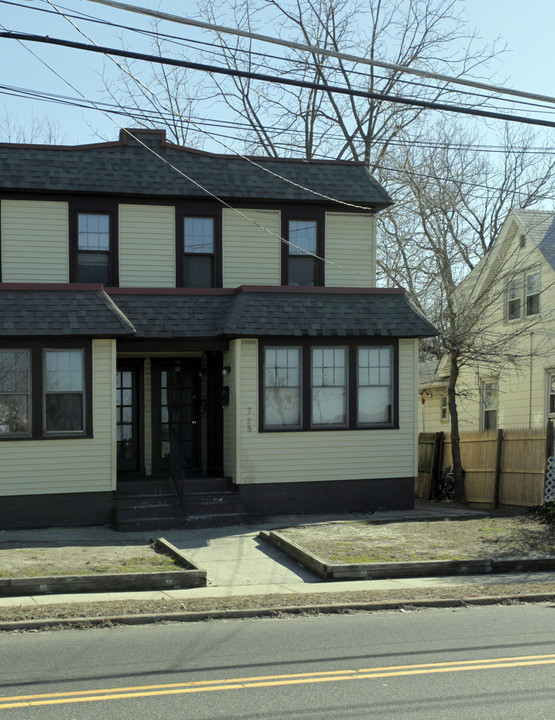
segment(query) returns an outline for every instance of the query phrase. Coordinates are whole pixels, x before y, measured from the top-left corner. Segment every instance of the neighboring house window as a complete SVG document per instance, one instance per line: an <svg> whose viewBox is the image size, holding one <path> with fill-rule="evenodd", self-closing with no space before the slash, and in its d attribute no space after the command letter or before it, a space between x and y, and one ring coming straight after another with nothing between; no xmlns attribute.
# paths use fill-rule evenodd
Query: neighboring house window
<svg viewBox="0 0 555 720"><path fill-rule="evenodd" d="M0 436L17 436L30 434L31 428L30 420L31 402L31 373L30 350L11 349L9 350L0 350Z"/></svg>
<svg viewBox="0 0 555 720"><path fill-rule="evenodd" d="M312 348L312 379L311 386L312 426L316 427L323 426L335 426L344 427L347 422L347 349L342 347L325 347L321 348Z"/></svg>
<svg viewBox="0 0 555 720"><path fill-rule="evenodd" d="M100 203L102 209L96 210L98 204L94 204L90 210L91 202L83 200L70 202L69 228L70 232L70 282L89 283L101 284L105 286L118 286L117 247L116 237L117 233L117 204L113 202Z"/></svg>
<svg viewBox="0 0 555 720"><path fill-rule="evenodd" d="M483 430L492 430L497 429L498 423L498 385L497 381L483 381L481 386L482 406L482 426Z"/></svg>
<svg viewBox="0 0 555 720"><path fill-rule="evenodd" d="M325 217L324 213L303 217L287 211L282 211L282 236L285 242L282 243L282 285L297 286L320 286L324 284L324 269L323 265L324 249L324 235Z"/></svg>
<svg viewBox="0 0 555 720"><path fill-rule="evenodd" d="M551 371L547 373L547 412L549 417L555 417L555 371Z"/></svg>
<svg viewBox="0 0 555 720"><path fill-rule="evenodd" d="M69 339L60 348L45 348L35 341L23 341L24 348L0 348L0 440L15 437L26 437L37 440L48 438L71 437L92 437L92 346L90 341L78 342Z"/></svg>
<svg viewBox="0 0 555 720"><path fill-rule="evenodd" d="M264 419L263 424L266 429L293 428L299 428L301 424L301 349L297 347L267 347L264 351Z"/></svg>
<svg viewBox="0 0 555 720"><path fill-rule="evenodd" d="M440 411L441 417L441 422L448 422L449 418L449 414L448 395L444 393L441 397L441 407Z"/></svg>
<svg viewBox="0 0 555 720"><path fill-rule="evenodd" d="M540 313L541 274L537 272L527 273L522 276L511 279L507 287L507 320L510 321L519 319L526 316L530 316Z"/></svg>
<svg viewBox="0 0 555 720"><path fill-rule="evenodd" d="M393 348L387 347L364 347L358 348L358 424L390 423L392 418L392 410Z"/></svg>
<svg viewBox="0 0 555 720"><path fill-rule="evenodd" d="M188 287L210 288L215 286L215 221L213 217L185 217L183 220L184 228L183 286Z"/></svg>
<svg viewBox="0 0 555 720"><path fill-rule="evenodd" d="M383 345L359 345L354 340L343 344L312 345L306 341L301 345L261 346L260 430L305 430L390 428L395 426L397 415L397 344Z"/></svg>
<svg viewBox="0 0 555 720"><path fill-rule="evenodd" d="M526 276L526 315L528 316L538 314L540 310L540 272L536 272Z"/></svg>
<svg viewBox="0 0 555 720"><path fill-rule="evenodd" d="M84 388L84 354L82 349L74 350L44 350L44 429L46 433L59 432L82 432L84 428L84 411L85 407Z"/></svg>

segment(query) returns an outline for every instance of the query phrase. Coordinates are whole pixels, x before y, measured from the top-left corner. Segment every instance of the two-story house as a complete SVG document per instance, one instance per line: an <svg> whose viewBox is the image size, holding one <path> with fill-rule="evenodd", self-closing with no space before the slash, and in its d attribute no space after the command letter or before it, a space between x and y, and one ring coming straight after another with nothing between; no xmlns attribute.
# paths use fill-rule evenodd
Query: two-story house
<svg viewBox="0 0 555 720"><path fill-rule="evenodd" d="M544 427L548 419L555 417L555 212L513 209L508 215L491 250L463 281L459 288L461 301L475 310L476 317L476 333L483 334L485 347L492 347L492 359L481 353L470 353L461 370L457 386L460 431L469 431ZM451 431L447 394L448 364L445 357L436 367L426 364L421 366L419 416L420 430L424 432Z"/></svg>
<svg viewBox="0 0 555 720"><path fill-rule="evenodd" d="M360 163L240 158L186 149L166 142L164 131L122 131L118 142L78 146L0 145L0 527L94 524L109 522L115 502L129 486L154 495L168 477L184 500L183 515L192 514L191 493L219 489L218 478L224 478L249 515L412 507L416 467L418 338L435 332L398 289L375 289L376 213L392 200Z"/></svg>

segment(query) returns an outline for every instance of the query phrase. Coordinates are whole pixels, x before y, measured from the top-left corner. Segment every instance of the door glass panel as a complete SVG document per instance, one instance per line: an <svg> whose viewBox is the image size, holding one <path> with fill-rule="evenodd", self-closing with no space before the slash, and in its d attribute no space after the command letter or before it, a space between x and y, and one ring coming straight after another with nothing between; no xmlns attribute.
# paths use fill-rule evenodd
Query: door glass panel
<svg viewBox="0 0 555 720"><path fill-rule="evenodd" d="M137 429L136 416L137 410L135 401L136 393L136 377L134 372L129 370L118 370L116 376L116 408L117 430L117 451L118 469L122 471L134 471L138 470L137 447Z"/></svg>

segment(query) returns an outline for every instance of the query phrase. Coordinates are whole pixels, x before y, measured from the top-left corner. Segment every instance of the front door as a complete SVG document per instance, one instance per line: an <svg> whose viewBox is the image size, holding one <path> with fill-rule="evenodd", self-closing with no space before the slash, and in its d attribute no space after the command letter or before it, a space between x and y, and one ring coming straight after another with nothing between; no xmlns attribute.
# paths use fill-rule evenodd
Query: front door
<svg viewBox="0 0 555 720"><path fill-rule="evenodd" d="M169 473L174 479L199 472L200 462L200 385L201 365L198 359L178 359L152 362L152 406L153 472L159 474Z"/></svg>
<svg viewBox="0 0 555 720"><path fill-rule="evenodd" d="M131 362L127 363L118 362L116 374L116 412L117 434L117 464L118 472L129 473L137 473L139 469L140 458L139 392L139 366Z"/></svg>

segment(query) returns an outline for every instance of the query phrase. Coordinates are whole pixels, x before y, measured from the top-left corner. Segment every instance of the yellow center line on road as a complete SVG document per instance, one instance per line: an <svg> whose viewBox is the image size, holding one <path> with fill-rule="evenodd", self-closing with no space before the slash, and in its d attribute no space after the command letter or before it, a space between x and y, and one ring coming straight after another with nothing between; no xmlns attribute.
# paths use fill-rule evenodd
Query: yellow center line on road
<svg viewBox="0 0 555 720"><path fill-rule="evenodd" d="M0 697L0 710L27 707L147 697L263 687L280 686L362 679L381 679L381 678L480 670L510 668L540 665L555 664L555 654L548 654L476 660L456 661L407 665L288 674L256 676L228 679L193 681L182 683L174 683L51 693L21 696Z"/></svg>

